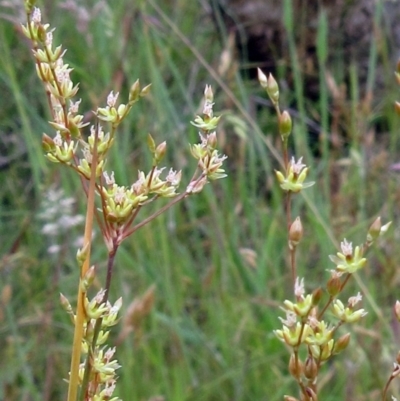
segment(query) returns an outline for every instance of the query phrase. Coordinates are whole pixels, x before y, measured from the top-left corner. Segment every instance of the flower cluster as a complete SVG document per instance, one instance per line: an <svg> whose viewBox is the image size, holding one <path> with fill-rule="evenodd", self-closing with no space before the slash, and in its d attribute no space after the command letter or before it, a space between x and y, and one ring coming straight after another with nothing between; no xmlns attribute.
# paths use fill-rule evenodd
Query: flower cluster
<svg viewBox="0 0 400 401"><path fill-rule="evenodd" d="M220 117L213 116L213 100L214 96L210 86L206 86L204 94L205 98L203 110L203 116L197 116L192 123L195 127L199 128L200 143L191 146L191 154L198 162L198 167L202 174L201 174L200 178L192 179L186 190L189 193L193 193L201 191L204 186L208 181L206 180L216 180L226 177L225 170L221 167L228 156L220 155L216 148L217 144L217 139L216 130Z"/></svg>
<svg viewBox="0 0 400 401"><path fill-rule="evenodd" d="M32 6L27 25L23 27L23 31L28 38L32 40L38 75L43 82L47 91L52 112L53 120L49 123L55 130L53 137L44 133L42 142L45 155L51 162L63 164L73 169L85 180L90 180L93 161L96 156L96 190L101 200L101 206L96 212L102 225L103 235L108 247L116 238L118 243L133 231L130 227L140 208L144 205L158 198L173 198L177 196L182 173L169 168L167 174L162 178L165 167L158 167L168 149L165 141L157 145L150 134L148 138L148 147L153 157L153 164L149 172L139 171L137 180L130 185L120 185L115 182L114 173L107 173L105 169L108 153L115 141L116 129L128 114L135 103L149 92L150 84L141 89L139 79L130 87L128 103L118 103L119 93L110 92L107 98L105 107L99 107L95 113L99 123L90 127L90 134L86 141L81 130L87 126L82 115L78 113L80 101L72 101L78 90L78 85L74 85L70 77L73 69L63 62L64 51L61 46L53 48L52 31L48 24L42 24L40 10ZM220 117L213 116L213 93L210 86L206 86L204 94L205 98L202 116L197 116L192 124L199 129L200 143L190 146L191 153L196 160L199 174L194 175L183 196L200 192L208 181L222 178L226 176L223 166L226 156L221 156L216 148L217 144L216 130ZM108 124L109 130L105 129L100 123Z"/></svg>
<svg viewBox="0 0 400 401"><path fill-rule="evenodd" d="M311 294L305 294L304 285L304 281L297 278L294 291L296 298L295 302L287 300L284 303L284 310L286 314L286 318L280 318L283 325L282 328L274 332L277 338L292 348L292 356L289 365L289 370L302 386L311 386L316 380L320 366L332 357L346 348L350 339L350 334L346 333L335 339L335 335L340 327L345 323L354 323L360 320L367 313L362 309L355 309L356 304L362 299L360 294L350 298L345 307L341 301L337 299L332 303L328 303L337 321L327 323L318 312L318 305L321 299L322 292L319 290L315 291ZM305 347L307 351L307 357L305 362L300 361L298 351L301 346ZM310 365L314 365L313 369L310 369ZM294 363L296 367L292 368ZM293 362L293 358L297 362Z"/></svg>
<svg viewBox="0 0 400 401"><path fill-rule="evenodd" d="M120 298L112 305L108 300L106 290L100 290L90 301L87 294L94 277L94 266L87 273L82 283L84 296L84 307L86 319L85 318L82 348L83 353L86 354L86 360L80 364L79 373L79 384L85 388L88 396L86 399L94 401L118 401L119 397L112 397L116 383L116 370L120 368L117 360L113 359L115 348L110 348L106 346L106 342L109 336L110 328L118 323L118 314L122 304L122 299ZM63 307L71 317L71 320L75 323L76 317L71 306L66 297L61 294L61 303Z"/></svg>

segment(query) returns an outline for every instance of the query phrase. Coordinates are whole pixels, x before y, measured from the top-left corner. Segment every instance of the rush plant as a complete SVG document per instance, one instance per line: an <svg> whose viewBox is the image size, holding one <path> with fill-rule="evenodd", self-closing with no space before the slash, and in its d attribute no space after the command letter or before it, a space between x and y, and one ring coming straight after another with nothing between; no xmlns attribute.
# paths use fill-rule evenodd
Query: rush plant
<svg viewBox="0 0 400 401"><path fill-rule="evenodd" d="M37 74L44 87L51 114L50 125L54 133L42 135L43 154L51 162L68 168L76 177L86 198L86 221L83 247L78 250L76 260L81 271L77 291L76 307L72 306L65 296L61 294L61 304L70 316L75 328L71 357L71 364L68 382L68 401L87 401L118 400L113 395L120 366L114 356L115 348L107 345L110 330L118 321L118 314L122 304L121 297L112 303L109 298L109 292L115 266L115 259L119 248L125 239L177 203L186 198L202 191L207 182L226 177L222 164L227 157L218 153L216 131L220 118L213 114L213 91L208 85L204 92L204 105L202 115L196 117L192 123L199 131L200 142L190 146L190 153L197 161L197 167L190 181L182 191L178 192L182 173L171 168L167 170L161 164L168 148L166 142L156 143L152 136L148 135L147 146L152 158L152 164L147 172L144 167L130 186L117 184L114 173L106 170L108 155L118 136L118 128L135 104L150 91L150 85L142 87L138 79L131 87L126 102L118 102L119 94L111 92L107 97L106 105L94 111L95 122L91 127L79 110L81 101L76 98L80 87L71 80L72 68L64 61L65 49L53 44L53 30L49 24L42 22L41 13L34 0L26 0L25 5L27 22L22 28L26 37L31 40ZM108 253L106 279L103 288L92 296L88 295L96 275L96 265L91 262L92 237L94 221L99 227ZM165 198L170 201L161 205L155 213L142 217L146 212L146 206ZM136 222L139 215L142 221Z"/></svg>
<svg viewBox="0 0 400 401"><path fill-rule="evenodd" d="M347 327L361 320L368 313L359 306L363 298L360 292L343 300L343 291L355 274L363 269L367 263L367 253L376 240L387 232L392 222L383 225L379 216L371 225L362 244L355 246L345 238L341 241L339 253L328 256L332 264L327 281L324 285L311 291L306 290L305 279L298 276L296 254L304 233L300 216L292 218L292 205L295 196L305 189L312 186L314 182L306 181L309 170L301 157L296 161L295 156L289 157L288 143L292 130L292 121L289 113L280 109L278 84L272 75L266 76L259 68L258 79L270 99L278 116L278 129L282 141L283 171L276 171L276 177L281 188L285 193L285 209L288 238L288 259L291 272L293 293L292 298L284 301L282 307L285 316L279 318L282 324L281 328L274 331L277 338L285 344L289 352L288 371L298 385L298 395L285 395L285 401L315 401L319 399L319 378L323 367L337 355L349 347L351 335ZM393 368L381 393L381 401L387 400L389 387L395 377L400 376L400 353L395 358ZM400 321L400 303L398 300L394 307L395 315ZM400 84L400 69L395 75ZM396 102L396 109L400 110L399 106Z"/></svg>

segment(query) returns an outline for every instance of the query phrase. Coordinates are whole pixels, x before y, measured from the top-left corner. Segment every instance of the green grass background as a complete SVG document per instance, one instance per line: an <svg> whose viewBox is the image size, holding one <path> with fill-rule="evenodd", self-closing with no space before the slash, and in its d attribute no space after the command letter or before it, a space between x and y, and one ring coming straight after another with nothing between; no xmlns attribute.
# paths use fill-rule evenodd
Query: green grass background
<svg viewBox="0 0 400 401"><path fill-rule="evenodd" d="M205 84L212 84L215 95L215 112L224 114L219 134L221 148L229 157L226 167L228 178L209 185L200 195L189 198L129 238L118 255L111 299L123 296L124 308L155 284L155 302L150 314L141 321L141 326L118 346L117 356L122 366L117 392L123 400L218 401L281 400L284 394L296 394L296 388L287 371L288 353L271 331L280 327L280 303L290 295L290 276L287 266L287 244L282 196L272 170L279 167L279 144L274 113L270 106L258 107L258 99L267 96L233 64L226 75L217 74L223 52L228 50L228 37L219 35L210 16L209 2L174 0L124 1L107 2L82 1L90 14L86 26L81 26L76 15L60 8L60 2L41 1L43 19L56 28L55 41L68 49L65 59L74 69L73 80L80 83L81 110L92 110L104 104L108 93L120 85L121 99L126 98L130 84L140 77L141 84L153 83L151 94L135 106L120 131L108 167L114 169L118 182L128 185L137 179L137 169L148 169L151 162L145 150L145 138L149 131L157 142L168 141L165 165L183 169L186 183L196 166L189 154L188 144L197 140L197 132L189 123L198 112ZM390 62L384 68L388 84L369 112L363 111L363 100L357 77L357 66L342 64L342 70L333 70L327 65L326 24L323 14L319 20L318 43L320 97L312 102L304 96L304 77L297 58L294 29L287 29L290 58L286 60L282 78L291 73L294 85L282 93L283 106L296 104L291 152L304 157L316 185L294 199L293 215L301 215L306 232L299 253L299 275L305 277L308 291L324 284L332 265L328 258L344 237L357 243L363 241L368 226L378 214L395 223L382 245L370 253L370 264L349 287L348 296L362 290L368 316L354 328L350 348L324 368L321 378L321 400L374 400L390 374L400 338L390 309L398 296L399 274L398 220L399 178L388 166L400 159L398 121L391 107L397 95ZM48 254L49 240L41 231L44 198L51 185L64 190L66 196L77 200L75 213L84 213L85 202L76 176L44 160L40 145L42 132L50 132L45 95L35 73L29 45L20 33L15 12L4 7L3 13L11 18L0 20L0 108L1 160L8 161L0 170L0 400L62 400L65 396L73 329L57 298L60 291L74 303L78 275L74 242L82 233L82 227L69 230L58 238L62 250L57 256ZM340 85L343 81L343 69L349 71L348 91L342 105L348 112L339 129L343 136L342 145L331 148L327 134L318 142L309 142L307 120L312 120L325 132L331 132L332 104L324 73L328 67ZM96 236L93 259L98 266L100 284L104 275L105 250L100 235ZM369 86L373 86L377 53L375 41L371 46ZM285 23L290 28L291 1L285 1ZM114 328L112 341L116 340L123 324ZM383 127L378 134L374 129L379 122Z"/></svg>

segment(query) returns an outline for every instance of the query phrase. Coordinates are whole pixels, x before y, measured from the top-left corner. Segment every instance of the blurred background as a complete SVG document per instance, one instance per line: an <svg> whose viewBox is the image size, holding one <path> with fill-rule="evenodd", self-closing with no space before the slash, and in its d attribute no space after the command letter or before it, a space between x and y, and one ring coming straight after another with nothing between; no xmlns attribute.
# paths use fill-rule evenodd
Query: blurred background
<svg viewBox="0 0 400 401"><path fill-rule="evenodd" d="M362 291L368 316L352 329L351 346L324 369L320 378L321 400L375 400L390 374L400 341L400 328L392 317L392 306L398 297L400 255L398 222L400 142L394 103L400 97L394 75L400 48L400 2L371 0L346 1L200 0L142 0L132 1L39 1L43 20L55 28L55 42L68 50L63 60L73 66L72 80L80 83L81 108L91 120L91 110L104 106L109 91L119 91L121 101L127 98L130 86L138 77L143 85L153 83L151 94L137 104L120 129L108 166L122 186L136 181L138 169L147 170L152 163L145 146L148 132L159 142L167 140L168 150L164 165L183 170L183 183L188 182L196 166L188 147L199 139L195 128L189 123L201 109L204 86L211 83L215 96L214 114L223 114L219 132L219 148L229 157L225 166L229 177L209 185L200 195L188 198L126 240L118 254L111 299L123 298L123 316L112 337L122 367L117 392L123 400L158 401L230 401L281 400L284 394L297 395L296 387L287 370L288 352L271 331L280 328L280 304L292 294L282 194L272 171L282 164L275 112L256 79L256 66L273 73L280 85L282 107L290 112L294 125L289 151L310 166L310 177L317 185L294 197L293 216L301 215L305 233L298 255L298 270L309 292L325 283L333 266L329 259L344 237L356 244L364 241L367 229L376 216L395 222L386 238L369 253L369 264L346 289L345 297ZM64 400L73 332L70 320L59 304L60 291L74 302L78 279L75 255L83 233L85 202L77 177L65 168L46 162L41 149L41 134L52 134L45 94L35 71L29 44L20 31L25 19L22 2L0 0L0 400ZM93 262L99 267L98 288L103 284L106 251L99 233L95 236ZM393 394L399 397L399 388L393 387Z"/></svg>

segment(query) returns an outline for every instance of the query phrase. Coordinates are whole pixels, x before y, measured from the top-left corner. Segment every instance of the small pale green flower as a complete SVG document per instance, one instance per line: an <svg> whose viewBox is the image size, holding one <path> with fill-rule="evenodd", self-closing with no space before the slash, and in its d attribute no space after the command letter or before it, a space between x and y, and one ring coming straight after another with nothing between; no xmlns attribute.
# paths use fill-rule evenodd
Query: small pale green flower
<svg viewBox="0 0 400 401"><path fill-rule="evenodd" d="M75 145L74 141L65 141L62 137L58 131L56 136L53 138L52 143L53 146L49 148L49 152L45 155L49 160L55 163L59 163L60 162L68 164L73 158L75 154Z"/></svg>
<svg viewBox="0 0 400 401"><path fill-rule="evenodd" d="M302 324L298 321L297 324L291 327L283 326L282 330L275 330L274 333L278 338L280 340L290 346L296 346L300 344L305 342L307 337L309 336L312 331L311 327L307 324Z"/></svg>
<svg viewBox="0 0 400 401"><path fill-rule="evenodd" d="M312 186L315 183L313 182L304 183L308 173L308 169L305 164L302 163L302 157L296 162L293 156L289 164L287 173L286 177L279 171L275 171L278 180L282 189L286 191L290 191L296 193L300 192L301 190Z"/></svg>
<svg viewBox="0 0 400 401"><path fill-rule="evenodd" d="M107 221L108 220L115 223L121 224L129 218L134 208L138 206L147 199L147 194L136 194L134 189L123 186L119 186L114 184L108 188L102 187L102 197L104 201Z"/></svg>
<svg viewBox="0 0 400 401"><path fill-rule="evenodd" d="M46 35L46 31L51 26L48 24L41 24L41 13L39 8L34 7L31 16L30 27L22 25L21 27L24 35L31 40L35 42L43 42Z"/></svg>
<svg viewBox="0 0 400 401"><path fill-rule="evenodd" d="M67 64L64 65L60 58L55 68L56 78L57 76L57 84L54 82L49 82L48 89L53 96L57 99L70 99L75 96L79 89L79 84L74 85L69 75L72 69L68 68Z"/></svg>
<svg viewBox="0 0 400 401"><path fill-rule="evenodd" d="M146 175L143 171L139 171L139 178L132 186L132 188L136 194L156 194L162 197L173 197L177 195L176 191L181 179L181 171L177 172L172 169L171 168L165 180L163 180L159 177L165 168L155 168Z"/></svg>
<svg viewBox="0 0 400 401"><path fill-rule="evenodd" d="M312 345L323 346L329 342L332 338L333 334L333 329L328 327L326 323L323 321L319 321L309 332L307 337L305 341L308 345Z"/></svg>
<svg viewBox="0 0 400 401"><path fill-rule="evenodd" d="M57 47L54 50L47 46L47 47L46 51L42 50L43 49L34 50L33 53L37 60L43 63L45 63L50 64L55 62L59 59L63 57L66 51L62 51L62 47L61 45Z"/></svg>
<svg viewBox="0 0 400 401"><path fill-rule="evenodd" d="M311 294L309 294L305 297L304 297L299 301L295 303L292 302L288 300L284 300L284 304L287 310L294 312L297 315L301 317L307 317L314 305L313 304L313 298Z"/></svg>
<svg viewBox="0 0 400 401"><path fill-rule="evenodd" d="M329 359L332 355L334 352L334 345L335 343L333 339L331 339L326 343L322 345L310 345L309 349L310 348L312 356L316 359L321 361L325 361Z"/></svg>
<svg viewBox="0 0 400 401"><path fill-rule="evenodd" d="M91 176L91 158L89 162L87 158L84 158L79 160L79 164L77 167L78 171L87 179L89 180ZM96 169L96 174L95 172L96 177L100 177L103 173L104 164L104 160L102 160L97 164Z"/></svg>
<svg viewBox="0 0 400 401"><path fill-rule="evenodd" d="M119 298L114 304L113 306L110 306L108 313L103 317L102 326L103 327L110 327L115 325L118 321L117 316L122 305L122 298Z"/></svg>
<svg viewBox="0 0 400 401"><path fill-rule="evenodd" d="M213 131L216 129L221 116L209 118L203 118L199 116L197 116L191 124L200 129L204 131Z"/></svg>
<svg viewBox="0 0 400 401"><path fill-rule="evenodd" d="M206 156L208 154L208 150L201 144L193 144L195 145L190 145L190 150L192 155L195 159L199 160Z"/></svg>
<svg viewBox="0 0 400 401"><path fill-rule="evenodd" d="M96 113L98 118L103 121L112 123L114 127L118 126L121 122L128 114L132 107L132 103L125 104L121 104L118 106L116 106L116 102L118 97L118 93L115 94L111 91L107 98L107 106L104 108L98 108Z"/></svg>
<svg viewBox="0 0 400 401"><path fill-rule="evenodd" d="M211 154L208 154L199 160L198 166L210 180L214 180L226 177L225 171L222 167L224 161L226 160L227 156L223 155L219 155L218 151L214 150Z"/></svg>
<svg viewBox="0 0 400 401"><path fill-rule="evenodd" d="M338 299L336 299L333 304L333 312L335 316L343 322L349 323L353 323L358 321L368 313L363 309L359 309L355 311L350 307L345 307L343 303Z"/></svg>
<svg viewBox="0 0 400 401"><path fill-rule="evenodd" d="M105 134L101 126L98 127L97 134L97 154L100 158L107 153L109 149L110 149L114 142L114 138L110 136L110 132ZM94 147L96 135L96 128L93 126L91 126L91 134L88 138L89 149L91 154L95 153L94 152Z"/></svg>
<svg viewBox="0 0 400 401"><path fill-rule="evenodd" d="M98 353L93 359L93 368L95 372L100 373L101 378L104 384L107 380L108 375L112 377L115 375L115 372L120 366L116 360L111 360L111 356L112 357L115 350L113 347L104 353L101 349Z"/></svg>
<svg viewBox="0 0 400 401"><path fill-rule="evenodd" d="M105 344L108 339L110 331L106 331L100 330L97 339L97 345L101 345Z"/></svg>
<svg viewBox="0 0 400 401"><path fill-rule="evenodd" d="M366 265L367 259L362 257L362 251L360 247L356 246L353 255L352 243L347 242L345 238L341 244L341 248L342 252L338 252L337 255L330 255L329 257L332 262L336 264L336 268L338 272L343 273L347 273L352 274Z"/></svg>
<svg viewBox="0 0 400 401"><path fill-rule="evenodd" d="M86 315L89 319L97 319L103 316L108 311L108 307L106 303L103 303L99 304L96 298L92 299L89 303L89 301L85 296L84 304Z"/></svg>

